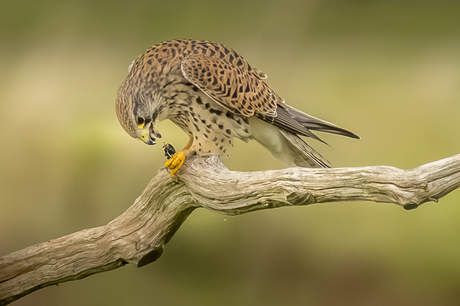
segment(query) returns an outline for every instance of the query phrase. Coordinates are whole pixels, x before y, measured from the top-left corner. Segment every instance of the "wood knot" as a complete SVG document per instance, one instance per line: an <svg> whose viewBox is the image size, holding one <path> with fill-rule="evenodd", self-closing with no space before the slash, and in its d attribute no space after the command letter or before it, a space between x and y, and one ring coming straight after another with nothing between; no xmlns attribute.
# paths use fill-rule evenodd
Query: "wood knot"
<svg viewBox="0 0 460 306"><path fill-rule="evenodd" d="M412 210L419 207L419 205L414 203L411 203L403 205L403 208L406 210Z"/></svg>
<svg viewBox="0 0 460 306"><path fill-rule="evenodd" d="M139 261L137 265L139 268L151 263L155 261L161 256L163 252L163 248L161 247L155 247L154 249L142 257Z"/></svg>

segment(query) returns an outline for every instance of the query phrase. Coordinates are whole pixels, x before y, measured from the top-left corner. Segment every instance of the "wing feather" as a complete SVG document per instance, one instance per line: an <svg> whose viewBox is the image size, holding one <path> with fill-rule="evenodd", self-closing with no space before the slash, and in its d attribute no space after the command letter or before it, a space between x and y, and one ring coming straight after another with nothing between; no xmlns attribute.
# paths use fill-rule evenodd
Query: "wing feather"
<svg viewBox="0 0 460 306"><path fill-rule="evenodd" d="M233 63L243 63L244 59L234 52L232 57L233 62L225 58L217 57L211 57L204 54L194 54L187 56L182 60L181 67L182 73L186 79L199 88L217 103L233 112L247 117L252 116L256 113L274 117L278 106L285 103L263 80L266 76L264 73L254 68L247 63L239 65Z"/></svg>
<svg viewBox="0 0 460 306"><path fill-rule="evenodd" d="M261 71L253 67L234 51L222 45L201 41L199 51L188 53L181 61L181 72L186 79L200 89L208 96L223 107L234 113L247 117L254 116L287 132L312 138L325 143L310 130L333 133L355 138L360 137L331 123L313 117L286 105L283 99L274 91L268 85L264 80L267 76Z"/></svg>

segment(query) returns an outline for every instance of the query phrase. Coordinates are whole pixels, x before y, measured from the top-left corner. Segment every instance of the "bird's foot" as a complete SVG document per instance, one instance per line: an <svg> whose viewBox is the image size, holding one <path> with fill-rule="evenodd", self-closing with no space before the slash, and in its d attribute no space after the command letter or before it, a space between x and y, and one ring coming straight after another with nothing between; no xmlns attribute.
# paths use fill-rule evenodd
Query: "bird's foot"
<svg viewBox="0 0 460 306"><path fill-rule="evenodd" d="M174 177L174 174L180 169L184 162L187 157L195 152L193 149L183 150L184 151L175 152L174 148L170 145L165 145L165 154L169 157L170 157L166 163L165 162L165 167L169 168L170 170L171 177Z"/></svg>
<svg viewBox="0 0 460 306"><path fill-rule="evenodd" d="M186 155L183 151L181 151L174 153L174 154L165 164L166 167L170 169L170 172L172 178L174 175L180 168L183 164L187 156Z"/></svg>

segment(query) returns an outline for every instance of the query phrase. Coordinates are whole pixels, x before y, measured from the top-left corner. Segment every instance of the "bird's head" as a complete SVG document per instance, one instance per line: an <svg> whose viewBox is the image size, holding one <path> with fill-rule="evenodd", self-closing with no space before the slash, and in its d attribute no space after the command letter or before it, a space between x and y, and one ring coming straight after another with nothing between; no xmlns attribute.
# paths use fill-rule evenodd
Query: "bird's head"
<svg viewBox="0 0 460 306"><path fill-rule="evenodd" d="M161 134L158 132L157 127L159 110L156 103L151 99L127 89L128 88L122 84L118 92L116 103L116 111L118 119L123 128L131 137L139 139L145 143L145 144L152 145L156 144L156 139L161 138Z"/></svg>

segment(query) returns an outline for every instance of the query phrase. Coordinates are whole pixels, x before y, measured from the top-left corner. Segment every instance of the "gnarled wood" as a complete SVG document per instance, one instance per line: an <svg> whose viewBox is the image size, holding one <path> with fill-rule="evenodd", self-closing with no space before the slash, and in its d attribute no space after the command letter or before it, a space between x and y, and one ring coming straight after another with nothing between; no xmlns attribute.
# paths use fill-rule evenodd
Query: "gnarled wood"
<svg viewBox="0 0 460 306"><path fill-rule="evenodd" d="M163 247L195 208L202 207L230 215L237 215L257 210L279 207L331 202L350 202L359 200L399 204L407 209L413 209L426 202L437 200L460 186L460 154L408 170L385 166L321 169L299 168L254 172L241 172L229 171L216 156L205 159L196 158L188 160L177 174L177 179L170 179L168 172L163 169L150 182L139 198L122 214L106 225L84 230L23 249L0 258L0 305L5 305L36 290L59 283L83 278L93 274L114 269L129 263L141 267L158 259L163 251Z"/></svg>

